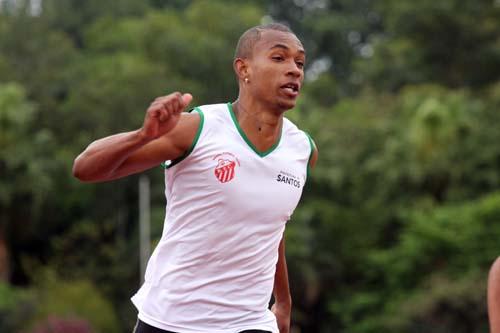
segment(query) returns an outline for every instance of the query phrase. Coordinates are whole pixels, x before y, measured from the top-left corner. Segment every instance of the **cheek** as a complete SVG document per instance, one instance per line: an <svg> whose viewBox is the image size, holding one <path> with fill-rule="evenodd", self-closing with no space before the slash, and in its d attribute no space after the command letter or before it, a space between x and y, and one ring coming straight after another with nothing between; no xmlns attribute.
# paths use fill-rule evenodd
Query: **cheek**
<svg viewBox="0 0 500 333"><path fill-rule="evenodd" d="M277 80L278 76L278 74L275 68L269 67L262 67L264 68L260 68L260 69L256 74L257 81L258 81L260 86L265 86L269 87L274 85Z"/></svg>
<svg viewBox="0 0 500 333"><path fill-rule="evenodd" d="M274 77L271 77L272 73L268 73L260 78L258 83L255 88L261 96L274 95L275 93L275 82Z"/></svg>

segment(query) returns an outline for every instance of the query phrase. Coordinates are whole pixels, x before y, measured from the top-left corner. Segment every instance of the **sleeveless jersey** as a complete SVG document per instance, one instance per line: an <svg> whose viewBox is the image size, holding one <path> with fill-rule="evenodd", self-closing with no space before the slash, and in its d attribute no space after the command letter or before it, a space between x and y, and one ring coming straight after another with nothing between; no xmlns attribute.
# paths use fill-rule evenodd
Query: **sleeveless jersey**
<svg viewBox="0 0 500 333"><path fill-rule="evenodd" d="M182 333L233 333L248 329L260 329L278 333L275 316L268 308L273 289L279 244L286 224L298 203L306 180L308 165L312 151L312 140L284 117L280 140L266 152L259 152L252 144L239 126L230 104L203 105L195 109L200 115L200 125L192 146L183 158L173 161L165 171L167 209L162 237L149 260L145 276L145 282L132 299L139 312L138 316L143 322L161 329Z"/></svg>

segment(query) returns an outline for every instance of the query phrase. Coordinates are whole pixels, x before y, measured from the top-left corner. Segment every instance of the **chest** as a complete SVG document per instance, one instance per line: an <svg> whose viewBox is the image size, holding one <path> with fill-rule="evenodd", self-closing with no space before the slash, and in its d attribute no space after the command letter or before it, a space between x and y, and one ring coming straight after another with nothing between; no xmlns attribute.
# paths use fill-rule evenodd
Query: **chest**
<svg viewBox="0 0 500 333"><path fill-rule="evenodd" d="M278 145L264 156L259 155L247 142L231 132L227 133L220 132L200 142L187 163L179 165L174 182L187 182L194 185L184 190L201 191L207 201L221 203L236 216L245 218L253 214L265 219L285 221L289 219L298 203L306 180L307 168L307 155L300 151L294 149L294 145L287 141L287 137L282 137Z"/></svg>

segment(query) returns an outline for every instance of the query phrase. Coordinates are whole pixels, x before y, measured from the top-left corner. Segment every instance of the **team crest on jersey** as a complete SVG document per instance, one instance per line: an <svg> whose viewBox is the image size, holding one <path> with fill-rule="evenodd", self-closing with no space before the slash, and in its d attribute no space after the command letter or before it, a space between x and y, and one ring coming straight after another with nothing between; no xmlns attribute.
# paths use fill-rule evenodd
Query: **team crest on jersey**
<svg viewBox="0 0 500 333"><path fill-rule="evenodd" d="M217 179L222 183L226 183L234 179L236 172L236 168L240 166L239 161L236 156L228 152L223 152L225 153L218 154L212 159L218 163L215 168L214 173Z"/></svg>

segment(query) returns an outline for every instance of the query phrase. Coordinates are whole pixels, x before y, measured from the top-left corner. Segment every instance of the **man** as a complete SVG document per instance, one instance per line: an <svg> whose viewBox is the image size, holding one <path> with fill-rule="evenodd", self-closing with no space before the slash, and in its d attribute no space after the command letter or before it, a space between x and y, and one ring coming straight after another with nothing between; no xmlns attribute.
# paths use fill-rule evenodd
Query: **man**
<svg viewBox="0 0 500 333"><path fill-rule="evenodd" d="M282 115L295 106L304 75L305 51L297 37L283 24L270 24L249 29L240 38L233 63L239 85L239 97L234 103L207 105L195 108L195 112L183 113L193 97L189 94L174 93L157 99L148 107L142 129L115 135L93 142L75 161L73 174L82 181L107 181L143 171L165 162L167 208L163 235L148 264L144 284L132 299L139 312L136 332L219 333L254 332L289 333L291 306L283 234L286 223L299 201L309 168L315 164L318 152L311 139ZM276 302L270 311L267 307L272 293Z"/></svg>
<svg viewBox="0 0 500 333"><path fill-rule="evenodd" d="M488 311L490 326L490 333L500 333L500 257L495 260L495 261L492 265L489 273L487 293L488 305Z"/></svg>

